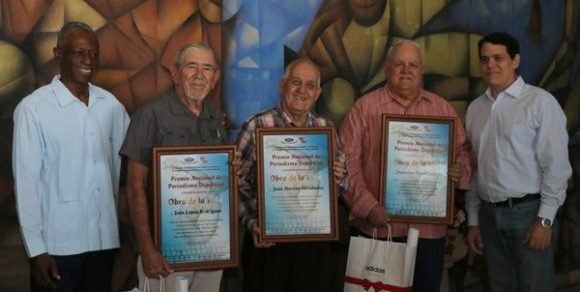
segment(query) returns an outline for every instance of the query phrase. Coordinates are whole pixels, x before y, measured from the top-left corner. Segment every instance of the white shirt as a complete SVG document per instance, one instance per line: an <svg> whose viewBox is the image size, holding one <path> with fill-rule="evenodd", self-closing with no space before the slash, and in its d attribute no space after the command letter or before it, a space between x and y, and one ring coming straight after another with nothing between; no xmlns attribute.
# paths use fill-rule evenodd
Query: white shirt
<svg viewBox="0 0 580 292"><path fill-rule="evenodd" d="M46 252L52 255L70 255L90 251L115 248L119 246L116 209L121 160L118 152L124 137L129 119L125 109L112 94L89 83L89 105L85 105L66 88L57 75L51 83L38 89L21 101L14 113L13 166L18 213L25 245L29 258Z"/></svg>
<svg viewBox="0 0 580 292"><path fill-rule="evenodd" d="M473 146L473 150L477 157L477 170L472 180L471 189L467 194L468 226L479 225L477 215L481 200L492 202L500 202L512 197L521 197L527 194L541 193L541 203L538 216L553 220L558 209L564 202L568 179L571 175L571 168L568 158L568 135L566 129L566 118L560 106L553 96L543 89L526 84L519 76L516 81L494 100L491 96L489 88L469 105L466 116L466 129Z"/></svg>

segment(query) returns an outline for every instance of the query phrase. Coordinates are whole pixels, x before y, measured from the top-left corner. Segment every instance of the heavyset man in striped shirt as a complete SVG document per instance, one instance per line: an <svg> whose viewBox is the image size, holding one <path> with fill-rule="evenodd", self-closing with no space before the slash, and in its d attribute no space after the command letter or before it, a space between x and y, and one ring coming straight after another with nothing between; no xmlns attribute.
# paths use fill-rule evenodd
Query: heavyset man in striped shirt
<svg viewBox="0 0 580 292"><path fill-rule="evenodd" d="M449 175L457 188L465 189L469 186L470 170L470 146L464 129L455 111L446 100L421 88L423 65L419 47L417 43L405 40L394 44L389 50L385 70L387 81L386 85L361 97L350 110L343 122L340 133L340 139L343 144L347 168L349 174L347 191L345 197L351 211L350 216L351 232L365 236L371 236L375 227L378 231L378 237L387 237L389 218L384 207L379 204L381 141L382 113L429 116L450 117L456 118L455 157L455 164L449 168ZM390 223L394 239L398 241L406 241L407 232L410 227L419 229L419 240L413 286L413 291L438 292L442 273L447 230L447 225L423 224Z"/></svg>

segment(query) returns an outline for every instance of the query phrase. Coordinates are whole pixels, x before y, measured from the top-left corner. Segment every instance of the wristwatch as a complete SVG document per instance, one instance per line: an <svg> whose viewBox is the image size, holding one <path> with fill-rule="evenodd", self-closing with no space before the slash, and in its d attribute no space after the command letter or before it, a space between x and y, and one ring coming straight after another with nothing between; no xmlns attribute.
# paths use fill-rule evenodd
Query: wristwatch
<svg viewBox="0 0 580 292"><path fill-rule="evenodd" d="M547 228L551 228L553 223L551 219L545 218L540 217L538 218L540 223L542 227Z"/></svg>

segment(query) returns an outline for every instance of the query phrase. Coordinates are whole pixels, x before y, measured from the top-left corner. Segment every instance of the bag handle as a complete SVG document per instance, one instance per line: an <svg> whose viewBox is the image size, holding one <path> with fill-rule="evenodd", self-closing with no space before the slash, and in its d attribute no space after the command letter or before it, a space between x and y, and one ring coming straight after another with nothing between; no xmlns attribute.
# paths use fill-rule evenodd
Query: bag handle
<svg viewBox="0 0 580 292"><path fill-rule="evenodd" d="M387 241L392 241L392 232L391 225L389 224L387 224L387 231L388 229L387 236ZM375 227L373 227L372 239L375 240L377 240L377 235L378 233L376 225Z"/></svg>
<svg viewBox="0 0 580 292"><path fill-rule="evenodd" d="M373 238L371 249L374 252L379 241L377 238L377 228L375 227L374 226L373 231L372 240ZM388 243L392 243L392 232L391 225L387 223L387 235L386 242ZM385 256L388 257L390 250L391 245L386 243L386 247ZM385 266L385 270L387 269Z"/></svg>
<svg viewBox="0 0 580 292"><path fill-rule="evenodd" d="M392 229L390 224L387 224L387 230L388 228L387 237L387 241L393 242L392 241Z"/></svg>
<svg viewBox="0 0 580 292"><path fill-rule="evenodd" d="M151 288L149 280L150 279L149 277L145 277L143 287L143 292L151 292ZM165 292L164 280L163 276L159 275L159 292Z"/></svg>
<svg viewBox="0 0 580 292"><path fill-rule="evenodd" d="M373 227L372 239L373 239L372 243L371 250L376 250L376 246L379 241L377 237L378 231L377 232L377 227ZM392 242L392 232L391 225L389 224L387 224L387 229L388 229L386 241L391 242ZM387 252L388 254L388 249Z"/></svg>
<svg viewBox="0 0 580 292"><path fill-rule="evenodd" d="M164 280L163 276L159 275L159 281L160 285L159 288L159 292L165 292Z"/></svg>

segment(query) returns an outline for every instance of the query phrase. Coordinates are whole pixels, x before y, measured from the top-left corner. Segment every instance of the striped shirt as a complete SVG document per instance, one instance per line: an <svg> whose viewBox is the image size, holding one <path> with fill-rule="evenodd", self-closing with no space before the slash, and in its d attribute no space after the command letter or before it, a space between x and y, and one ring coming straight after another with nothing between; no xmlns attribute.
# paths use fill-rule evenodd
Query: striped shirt
<svg viewBox="0 0 580 292"><path fill-rule="evenodd" d="M258 182L256 176L256 156L255 133L257 128L284 128L297 127L279 106L259 113L246 120L241 129L236 142L238 151L241 153L241 175L238 183L239 209L239 215L242 220L242 224L248 226L250 220L257 219L257 190ZM305 123L302 127L334 127L332 121L311 113L308 113ZM338 138L335 136L336 157L342 156L341 148Z"/></svg>
<svg viewBox="0 0 580 292"><path fill-rule="evenodd" d="M350 217L351 225L368 235L372 235L374 226L366 219L372 208L378 204L380 182L382 117L382 113L426 116L455 117L456 121L455 154L455 162L461 165L463 171L461 180L457 188L468 189L471 172L471 147L461 122L452 106L444 99L423 89L408 107L402 105L393 98L386 85L379 89L369 93L358 100L344 119L340 133L340 139L343 145L348 173L348 188L345 194L346 201L351 210ZM391 223L393 237L406 236L409 228L419 229L420 238L440 238L446 235L447 225L423 224ZM387 237L387 228L378 228L378 237Z"/></svg>

